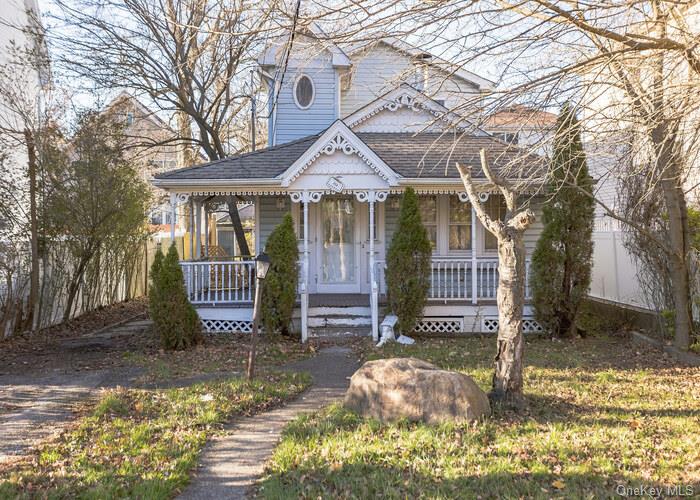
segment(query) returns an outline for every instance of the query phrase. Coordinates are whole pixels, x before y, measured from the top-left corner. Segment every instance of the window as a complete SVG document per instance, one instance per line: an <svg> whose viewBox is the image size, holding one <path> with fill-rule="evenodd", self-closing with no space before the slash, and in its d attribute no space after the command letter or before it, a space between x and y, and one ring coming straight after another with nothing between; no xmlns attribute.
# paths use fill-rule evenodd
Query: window
<svg viewBox="0 0 700 500"><path fill-rule="evenodd" d="M494 219L498 219L502 221L505 219L506 211L505 199L501 196L491 194L485 204L487 214ZM485 238L485 250L497 250L497 240L495 236L491 234L491 232L484 228Z"/></svg>
<svg viewBox="0 0 700 500"><path fill-rule="evenodd" d="M449 197L449 250L471 250L471 205L467 202L461 202L455 194Z"/></svg>
<svg viewBox="0 0 700 500"><path fill-rule="evenodd" d="M131 112L127 112L126 115L126 125L129 126L133 125L134 121L134 114Z"/></svg>
<svg viewBox="0 0 700 500"><path fill-rule="evenodd" d="M150 215L150 223L154 225L160 225L165 223L163 220L163 213L159 210L154 210Z"/></svg>
<svg viewBox="0 0 700 500"><path fill-rule="evenodd" d="M299 203L298 206L299 210L297 220L297 239L303 241L304 237L304 208L303 203Z"/></svg>
<svg viewBox="0 0 700 500"><path fill-rule="evenodd" d="M313 102L315 93L314 84L310 77L306 75L300 75L295 82L294 91L294 98L297 106L303 109L309 108Z"/></svg>
<svg viewBox="0 0 700 500"><path fill-rule="evenodd" d="M516 133L496 133L495 135L499 138L505 142L510 144L517 145L518 143L518 134Z"/></svg>
<svg viewBox="0 0 700 500"><path fill-rule="evenodd" d="M437 200L436 196L419 196L419 207L422 223L426 228L433 250L435 250L437 245Z"/></svg>

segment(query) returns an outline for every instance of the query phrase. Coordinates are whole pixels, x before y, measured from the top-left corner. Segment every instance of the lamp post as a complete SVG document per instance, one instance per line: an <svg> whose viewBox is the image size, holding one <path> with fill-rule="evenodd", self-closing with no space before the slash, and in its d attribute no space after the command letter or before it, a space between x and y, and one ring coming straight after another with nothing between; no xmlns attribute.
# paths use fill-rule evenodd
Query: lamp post
<svg viewBox="0 0 700 500"><path fill-rule="evenodd" d="M252 323L252 328L251 341L248 360L247 377L249 380L253 378L255 367L256 347L257 343L259 324L260 306L262 290L262 286L270 267L271 262L267 254L263 252L256 257L255 262L256 273L255 294Z"/></svg>

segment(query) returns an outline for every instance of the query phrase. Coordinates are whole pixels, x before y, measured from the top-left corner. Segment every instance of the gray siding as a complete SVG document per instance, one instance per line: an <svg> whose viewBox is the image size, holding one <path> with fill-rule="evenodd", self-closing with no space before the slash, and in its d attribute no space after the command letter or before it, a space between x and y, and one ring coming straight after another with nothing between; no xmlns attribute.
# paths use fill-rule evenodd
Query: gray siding
<svg viewBox="0 0 700 500"><path fill-rule="evenodd" d="M525 245L528 259L531 257L543 228L542 215L542 199L537 199L532 201L530 205L535 214L536 219L534 223L525 231L524 236Z"/></svg>
<svg viewBox="0 0 700 500"><path fill-rule="evenodd" d="M407 81L412 84L416 84L413 66L409 58L401 53L383 44L379 44L353 58L352 77L351 85L343 93L341 103L341 116L346 116L369 103L395 87L403 81Z"/></svg>
<svg viewBox="0 0 700 500"><path fill-rule="evenodd" d="M260 249L263 250L269 236L276 226L281 223L285 214L291 211L291 202L289 197L261 197L259 199L259 220L255 223L259 223ZM277 206L277 199L284 199L284 208L280 209Z"/></svg>
<svg viewBox="0 0 700 500"><path fill-rule="evenodd" d="M390 244L394 233L398 225L399 211L399 207L393 208L393 200L401 197L398 195L392 195L387 198L384 209L385 225L385 248L388 250Z"/></svg>
<svg viewBox="0 0 700 500"><path fill-rule="evenodd" d="M357 54L353 58L352 77L350 85L342 92L341 107L341 114L344 118L404 82L413 86L435 99L443 100L448 108L464 105L478 95L478 88L439 68L434 68L428 72L427 88L424 88L425 69L419 67L405 54L384 44L379 44ZM460 113L467 114L463 108ZM475 105L474 110L479 110Z"/></svg>
<svg viewBox="0 0 700 500"><path fill-rule="evenodd" d="M337 118L337 108L336 71L331 62L331 55L325 51L306 61L302 61L297 58L291 60L278 96L274 132L274 144L280 144L323 131ZM314 85L314 99L312 105L307 109L301 109L296 105L293 94L296 78L303 73L310 77Z"/></svg>

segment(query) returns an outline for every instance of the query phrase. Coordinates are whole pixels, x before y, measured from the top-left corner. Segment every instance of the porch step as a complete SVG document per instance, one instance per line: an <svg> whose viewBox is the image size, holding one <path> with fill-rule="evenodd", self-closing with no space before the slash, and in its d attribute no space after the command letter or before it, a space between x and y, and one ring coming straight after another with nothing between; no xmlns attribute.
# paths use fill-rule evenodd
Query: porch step
<svg viewBox="0 0 700 500"><path fill-rule="evenodd" d="M367 306L333 307L327 307L309 307L308 314L309 318L316 317L342 316L347 317L371 317L371 308Z"/></svg>
<svg viewBox="0 0 700 500"><path fill-rule="evenodd" d="M367 327L371 326L371 317L362 315L327 315L323 316L309 316L308 321L308 326L312 328L343 327Z"/></svg>
<svg viewBox="0 0 700 500"><path fill-rule="evenodd" d="M340 338L363 337L371 337L371 330L369 326L355 327L339 327L309 327L309 336L319 338Z"/></svg>

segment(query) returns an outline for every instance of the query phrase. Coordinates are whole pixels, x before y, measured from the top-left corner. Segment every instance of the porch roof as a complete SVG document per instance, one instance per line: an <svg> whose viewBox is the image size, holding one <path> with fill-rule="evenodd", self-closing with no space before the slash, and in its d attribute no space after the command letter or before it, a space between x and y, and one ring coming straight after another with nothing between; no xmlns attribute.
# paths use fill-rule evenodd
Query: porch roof
<svg viewBox="0 0 700 500"><path fill-rule="evenodd" d="M382 133L360 132L355 135L401 177L410 179L415 178L442 180L459 178L455 166L456 162L475 167L480 165L479 154L480 149L486 149L491 166L498 173L507 177L516 177L520 179L532 179L543 172L544 158L490 136L457 135L438 133ZM309 149L322 134L317 134L283 144L191 167L166 172L156 175L156 184L166 184L170 181L243 180L277 179ZM476 167L474 177L483 178L483 172ZM508 172L517 172L517 175L508 175Z"/></svg>

